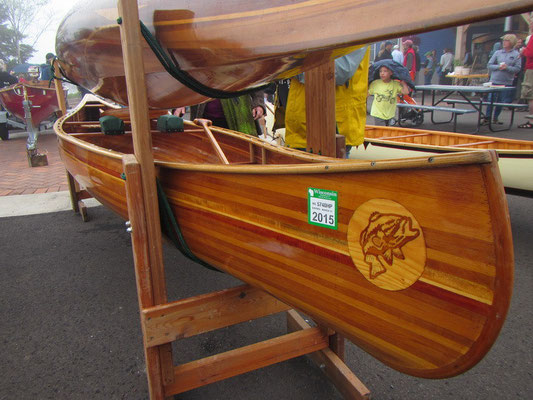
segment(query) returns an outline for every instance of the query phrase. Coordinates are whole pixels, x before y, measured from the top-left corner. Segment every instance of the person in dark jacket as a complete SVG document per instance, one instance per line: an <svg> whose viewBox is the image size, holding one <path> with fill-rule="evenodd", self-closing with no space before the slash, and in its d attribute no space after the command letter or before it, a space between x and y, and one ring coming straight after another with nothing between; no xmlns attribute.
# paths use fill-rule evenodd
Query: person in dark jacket
<svg viewBox="0 0 533 400"><path fill-rule="evenodd" d="M376 62L379 61L386 59L393 59L392 54L393 43L389 41L385 42L385 43L383 51L378 54L374 61Z"/></svg>

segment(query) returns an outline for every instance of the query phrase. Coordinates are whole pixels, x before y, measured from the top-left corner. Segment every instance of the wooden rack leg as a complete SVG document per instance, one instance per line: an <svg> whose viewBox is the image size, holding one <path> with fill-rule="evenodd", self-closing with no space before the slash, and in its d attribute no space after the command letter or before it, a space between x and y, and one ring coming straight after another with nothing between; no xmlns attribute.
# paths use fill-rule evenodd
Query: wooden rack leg
<svg viewBox="0 0 533 400"><path fill-rule="evenodd" d="M86 190L82 190L77 182L67 170L67 179L69 190L71 204L73 211L80 214L83 221L87 222L89 218L87 212L87 208L83 200L84 199L92 197Z"/></svg>
<svg viewBox="0 0 533 400"><path fill-rule="evenodd" d="M151 265L149 251L149 244L147 232L141 177L140 166L133 155L126 155L123 159L123 164L126 177L126 190L131 231L138 299L141 314L144 309L156 305L154 289L154 280L158 285L166 282L157 282L158 278L153 276L154 272ZM171 344L168 343L155 347L144 346L146 366L150 396L151 400L159 400L164 399L164 380L162 362L166 362L167 368L172 366ZM143 337L147 336L143 328Z"/></svg>
<svg viewBox="0 0 533 400"><path fill-rule="evenodd" d="M344 340L341 336L334 335L330 337L330 347L310 354L311 359L322 369L326 375L346 399L363 400L370 400L370 391L366 387L353 373L336 353L342 348L341 354L344 355ZM311 326L294 310L287 311L287 321L288 331L295 331L303 329L307 329ZM342 344L339 342L342 338ZM331 347L333 341L333 348Z"/></svg>

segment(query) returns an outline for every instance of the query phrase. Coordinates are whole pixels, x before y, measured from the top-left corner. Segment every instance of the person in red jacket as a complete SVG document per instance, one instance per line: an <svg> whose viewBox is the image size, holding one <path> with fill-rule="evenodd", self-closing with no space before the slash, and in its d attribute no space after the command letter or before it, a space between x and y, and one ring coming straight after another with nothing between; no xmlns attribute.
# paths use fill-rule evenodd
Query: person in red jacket
<svg viewBox="0 0 533 400"><path fill-rule="evenodd" d="M408 69L413 82L415 82L416 70L417 65L416 64L416 57L415 52L413 48L413 43L410 39L403 42L404 50L404 58L403 65Z"/></svg>
<svg viewBox="0 0 533 400"><path fill-rule="evenodd" d="M521 94L521 98L526 99L528 103L529 111L529 115L525 116L530 120L522 124L518 125L518 128L531 129L533 128L533 124L531 123L531 119L533 119L533 41L530 37L526 47L522 48L521 54L525 57L526 61L525 69L524 74L524 78L522 83Z"/></svg>

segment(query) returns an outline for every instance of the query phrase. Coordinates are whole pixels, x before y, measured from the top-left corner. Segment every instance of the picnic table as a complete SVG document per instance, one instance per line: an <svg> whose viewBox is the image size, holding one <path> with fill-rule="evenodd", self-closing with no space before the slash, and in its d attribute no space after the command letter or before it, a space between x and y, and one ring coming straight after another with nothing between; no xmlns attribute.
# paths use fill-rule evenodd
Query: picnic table
<svg viewBox="0 0 533 400"><path fill-rule="evenodd" d="M512 109L511 121L509 126L497 130L493 125L492 117L488 119L488 127L492 132L496 132L510 129L514 120L514 111L523 105L494 102L494 96L488 96L489 100L483 100L485 95L500 93L509 90L513 90L515 87L495 86L473 86L451 85L416 85L415 89L422 92L422 100L421 104L425 106L425 97L426 93L431 94L431 107L435 108L426 110L431 114L431 119L432 123L437 124L450 123L454 119L454 131L456 130L457 114L451 109L463 110L465 114L468 109L459 109L454 106L457 104L463 104L472 107L473 110L478 113L477 126L475 133L479 132L480 127L486 116L483 111L483 107L487 105L508 107ZM453 105L450 108L451 118L446 121L435 121L434 116L434 111L443 111L443 107L444 103ZM460 100L449 99L454 94L459 95Z"/></svg>

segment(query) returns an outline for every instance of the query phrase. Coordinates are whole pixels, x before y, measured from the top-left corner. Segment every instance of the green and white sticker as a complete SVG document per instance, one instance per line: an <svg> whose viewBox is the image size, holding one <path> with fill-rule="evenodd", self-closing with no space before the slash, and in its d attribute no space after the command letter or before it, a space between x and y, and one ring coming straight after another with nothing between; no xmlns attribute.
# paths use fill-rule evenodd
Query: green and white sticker
<svg viewBox="0 0 533 400"><path fill-rule="evenodd" d="M335 191L313 188L308 188L308 223L314 225L337 230L338 204L338 193Z"/></svg>

